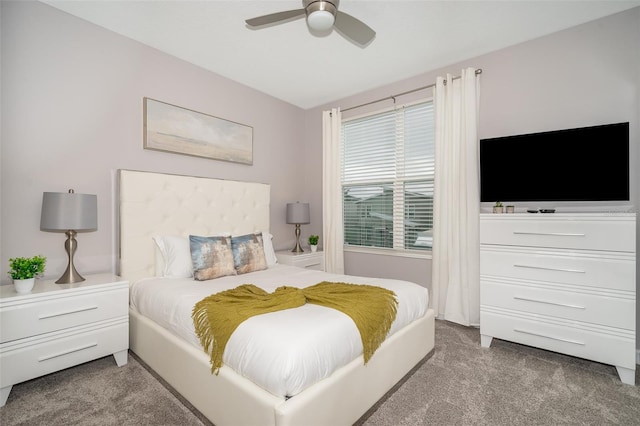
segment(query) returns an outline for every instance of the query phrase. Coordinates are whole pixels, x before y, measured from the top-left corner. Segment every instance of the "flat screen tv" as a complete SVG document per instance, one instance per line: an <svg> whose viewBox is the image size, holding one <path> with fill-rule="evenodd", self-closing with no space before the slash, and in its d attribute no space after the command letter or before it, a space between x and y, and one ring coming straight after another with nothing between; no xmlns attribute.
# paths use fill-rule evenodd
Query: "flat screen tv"
<svg viewBox="0 0 640 426"><path fill-rule="evenodd" d="M482 202L564 202L629 201L629 122L621 123L486 139L480 139L480 197Z"/></svg>

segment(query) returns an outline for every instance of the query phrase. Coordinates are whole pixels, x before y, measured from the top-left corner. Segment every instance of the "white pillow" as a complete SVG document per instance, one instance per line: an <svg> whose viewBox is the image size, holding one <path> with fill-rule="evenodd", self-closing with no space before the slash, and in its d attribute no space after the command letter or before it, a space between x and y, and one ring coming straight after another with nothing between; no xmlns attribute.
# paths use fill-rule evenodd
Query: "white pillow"
<svg viewBox="0 0 640 426"><path fill-rule="evenodd" d="M273 266L277 264L277 258L272 244L272 240L273 236L269 232L263 231L262 234L263 245L267 266L269 267Z"/></svg>
<svg viewBox="0 0 640 426"><path fill-rule="evenodd" d="M179 278L186 278L193 277L193 267L190 250L189 237L173 236L155 236L153 238L160 252L163 265L158 265L161 267L156 267L156 274L164 277ZM160 259L157 259L156 265Z"/></svg>

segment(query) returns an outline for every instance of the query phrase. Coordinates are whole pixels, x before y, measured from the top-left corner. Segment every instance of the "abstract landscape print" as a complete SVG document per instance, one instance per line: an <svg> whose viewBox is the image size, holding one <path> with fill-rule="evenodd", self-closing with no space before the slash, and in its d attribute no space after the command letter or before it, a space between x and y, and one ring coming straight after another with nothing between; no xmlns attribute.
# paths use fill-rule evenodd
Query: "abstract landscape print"
<svg viewBox="0 0 640 426"><path fill-rule="evenodd" d="M152 99L144 98L144 141L143 148L148 149L169 152L252 165L253 131L252 127L219 118Z"/></svg>

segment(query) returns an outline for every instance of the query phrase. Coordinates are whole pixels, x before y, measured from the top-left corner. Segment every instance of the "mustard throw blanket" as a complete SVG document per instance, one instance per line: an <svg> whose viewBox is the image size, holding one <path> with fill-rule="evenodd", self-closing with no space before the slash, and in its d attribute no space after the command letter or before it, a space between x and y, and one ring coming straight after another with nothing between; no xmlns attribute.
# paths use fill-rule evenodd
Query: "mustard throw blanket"
<svg viewBox="0 0 640 426"><path fill-rule="evenodd" d="M339 310L352 318L360 333L362 341L365 365L385 339L396 316L397 308L397 301L392 291L376 286L329 282L322 282L311 287L301 288L283 286L276 289L273 293L269 293L251 284L247 284L206 297L195 305L192 314L196 333L205 351L211 355L212 372L217 375L222 364L222 357L227 343L234 330L244 321L253 316L301 306L308 302Z"/></svg>

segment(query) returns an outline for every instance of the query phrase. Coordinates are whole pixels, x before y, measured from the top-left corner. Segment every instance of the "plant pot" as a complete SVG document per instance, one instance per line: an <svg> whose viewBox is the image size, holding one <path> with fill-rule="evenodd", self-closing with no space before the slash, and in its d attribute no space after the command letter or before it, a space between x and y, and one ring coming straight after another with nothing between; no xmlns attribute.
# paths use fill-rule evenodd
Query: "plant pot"
<svg viewBox="0 0 640 426"><path fill-rule="evenodd" d="M503 213L504 211L504 207L502 206L494 206L493 209L493 213Z"/></svg>
<svg viewBox="0 0 640 426"><path fill-rule="evenodd" d="M316 252L318 247L317 245L310 245L311 252Z"/></svg>
<svg viewBox="0 0 640 426"><path fill-rule="evenodd" d="M35 278L31 278L29 279L14 279L13 281L16 292L21 294L30 293L34 286L35 282Z"/></svg>

